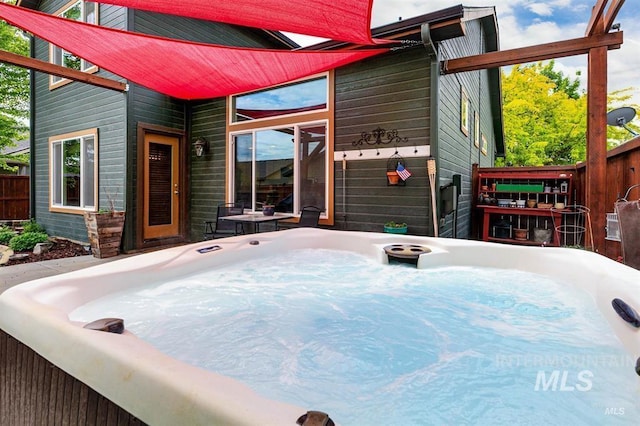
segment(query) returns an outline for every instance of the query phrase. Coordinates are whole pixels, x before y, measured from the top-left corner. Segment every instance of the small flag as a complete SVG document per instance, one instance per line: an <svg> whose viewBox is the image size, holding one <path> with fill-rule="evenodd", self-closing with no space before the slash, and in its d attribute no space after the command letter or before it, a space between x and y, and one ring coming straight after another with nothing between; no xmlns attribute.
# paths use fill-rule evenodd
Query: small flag
<svg viewBox="0 0 640 426"><path fill-rule="evenodd" d="M396 171L397 173L403 181L406 181L411 175L411 174L402 164L398 163Z"/></svg>

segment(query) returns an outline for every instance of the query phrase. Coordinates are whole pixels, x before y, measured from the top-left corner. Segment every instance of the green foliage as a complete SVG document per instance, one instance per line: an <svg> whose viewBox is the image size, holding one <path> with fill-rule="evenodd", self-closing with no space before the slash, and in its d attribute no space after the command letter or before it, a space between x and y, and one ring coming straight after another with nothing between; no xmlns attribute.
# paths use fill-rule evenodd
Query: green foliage
<svg viewBox="0 0 640 426"><path fill-rule="evenodd" d="M384 226L390 228L402 228L407 227L407 224L405 223L398 223L394 221L389 221L385 223Z"/></svg>
<svg viewBox="0 0 640 426"><path fill-rule="evenodd" d="M44 227L36 222L34 219L29 219L31 220L21 222L21 226L23 227L23 231L25 232L29 232L44 233L46 232Z"/></svg>
<svg viewBox="0 0 640 426"><path fill-rule="evenodd" d="M0 244L7 245L11 239L17 235L17 233L10 228L5 226L1 226L0 229Z"/></svg>
<svg viewBox="0 0 640 426"><path fill-rule="evenodd" d="M34 248L36 244L45 242L48 240L48 236L46 233L36 232L23 232L22 234L14 236L9 242L9 247L15 252L30 250Z"/></svg>
<svg viewBox="0 0 640 426"><path fill-rule="evenodd" d="M29 115L29 71L24 68L0 62L0 150L8 146L12 146L16 140L26 139L28 132L27 122ZM29 56L29 42L20 30L0 20L0 49L25 56ZM0 169L7 169L6 156L0 156Z"/></svg>
<svg viewBox="0 0 640 426"><path fill-rule="evenodd" d="M562 72L553 70L556 62L552 60L540 69L540 74L547 77L547 78L555 83L553 90L555 92L561 91L567 94L569 98L577 100L584 94L579 93L580 83L579 79L577 78L572 81L569 80L569 78L564 76Z"/></svg>
<svg viewBox="0 0 640 426"><path fill-rule="evenodd" d="M498 159L495 165L532 166L572 164L586 160L587 98L586 93L581 93L578 79L571 80L560 72L554 70L554 60L544 65L540 63L523 66L515 65L509 74L502 74L503 109L506 155L505 159ZM633 88L627 88L608 94L608 110L623 106L629 106L640 112L640 105L630 104ZM607 136L609 149L629 140L633 136L622 127L607 126ZM627 122L628 127L640 134L640 126Z"/></svg>
<svg viewBox="0 0 640 426"><path fill-rule="evenodd" d="M504 127L505 131L506 157L503 163L507 165L522 166L538 166L558 164L573 164L586 158L586 96L578 94L579 83L575 80L571 81L561 73L553 70L553 61L544 67L541 63L526 66L514 65L510 74L502 76Z"/></svg>

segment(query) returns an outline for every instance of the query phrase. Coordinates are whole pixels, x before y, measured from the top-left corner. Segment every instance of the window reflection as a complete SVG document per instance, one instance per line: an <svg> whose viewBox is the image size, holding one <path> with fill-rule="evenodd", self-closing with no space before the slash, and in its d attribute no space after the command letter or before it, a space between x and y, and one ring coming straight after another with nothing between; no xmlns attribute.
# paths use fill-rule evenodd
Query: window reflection
<svg viewBox="0 0 640 426"><path fill-rule="evenodd" d="M313 124L262 130L234 136L235 155L234 170L234 201L244 203L245 207L260 212L264 203L275 205L275 211L294 213L302 207L312 205L322 208L326 207L327 129L326 123Z"/></svg>
<svg viewBox="0 0 640 426"><path fill-rule="evenodd" d="M325 204L326 162L326 125L318 125L302 127L300 129L299 151L300 199L300 207L311 206L324 208Z"/></svg>
<svg viewBox="0 0 640 426"><path fill-rule="evenodd" d="M303 82L238 96L233 98L233 121L236 122L268 118L284 115L326 109L328 89L326 76Z"/></svg>

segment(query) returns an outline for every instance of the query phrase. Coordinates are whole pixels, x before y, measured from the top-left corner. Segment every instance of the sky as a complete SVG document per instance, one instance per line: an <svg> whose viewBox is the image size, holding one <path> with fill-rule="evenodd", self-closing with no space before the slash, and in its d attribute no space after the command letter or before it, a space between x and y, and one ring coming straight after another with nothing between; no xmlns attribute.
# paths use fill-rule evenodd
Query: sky
<svg viewBox="0 0 640 426"><path fill-rule="evenodd" d="M590 19L592 9L598 0L553 0L549 1L521 0L468 0L459 2L447 0L373 0L372 28L395 22L388 20L392 17L407 19L460 4L472 7L494 6L496 10L499 32L500 50L504 50L583 37ZM608 51L608 92L633 87L633 103L640 104L640 8L636 0L626 0L618 14L615 22L620 23L620 28L624 33L624 43L620 49ZM581 82L581 89L586 91L587 65L587 54L573 57L555 59L555 70L563 72L565 76L572 78L578 77ZM312 39L292 36L299 44L309 45ZM640 126L640 110L633 123Z"/></svg>

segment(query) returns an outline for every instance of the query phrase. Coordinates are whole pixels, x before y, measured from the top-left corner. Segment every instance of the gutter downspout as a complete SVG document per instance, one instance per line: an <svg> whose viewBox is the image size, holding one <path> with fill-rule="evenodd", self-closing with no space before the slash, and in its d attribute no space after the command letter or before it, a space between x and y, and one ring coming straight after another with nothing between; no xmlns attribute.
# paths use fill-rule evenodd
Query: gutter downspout
<svg viewBox="0 0 640 426"><path fill-rule="evenodd" d="M34 70L29 70L30 90L30 94L29 141L30 148L29 155L29 180L30 189L29 200L29 214L32 219L36 220L36 211L35 207L36 199L36 189L35 168L36 164L35 159L35 101L35 74ZM35 46L35 37L29 34L30 52L30 57L34 58Z"/></svg>
<svg viewBox="0 0 640 426"><path fill-rule="evenodd" d="M440 76L439 61L439 51L438 46L434 44L430 34L430 28L428 23L424 23L421 28L421 37L428 54L431 59L430 72L430 113L431 111L429 134L430 156L427 162L427 171L431 182L430 183L430 195L432 207L432 224L433 234L436 238L439 234L438 229L437 200L438 195L435 190L437 179L437 168L439 127L439 102L440 98L439 91L439 80Z"/></svg>

